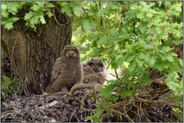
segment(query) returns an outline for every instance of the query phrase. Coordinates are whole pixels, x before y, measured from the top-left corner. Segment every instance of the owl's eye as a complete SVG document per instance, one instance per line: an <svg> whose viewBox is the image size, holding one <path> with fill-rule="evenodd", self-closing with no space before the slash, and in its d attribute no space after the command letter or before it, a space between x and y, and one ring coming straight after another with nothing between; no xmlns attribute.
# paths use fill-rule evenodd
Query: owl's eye
<svg viewBox="0 0 184 123"><path fill-rule="evenodd" d="M103 67L103 64L99 63L98 66L99 67Z"/></svg>
<svg viewBox="0 0 184 123"><path fill-rule="evenodd" d="M66 54L68 54L70 50L66 50L66 52L65 50Z"/></svg>
<svg viewBox="0 0 184 123"><path fill-rule="evenodd" d="M76 55L78 52L78 51L74 49L73 51Z"/></svg>
<svg viewBox="0 0 184 123"><path fill-rule="evenodd" d="M93 63L89 63L89 66L92 67L95 65Z"/></svg>

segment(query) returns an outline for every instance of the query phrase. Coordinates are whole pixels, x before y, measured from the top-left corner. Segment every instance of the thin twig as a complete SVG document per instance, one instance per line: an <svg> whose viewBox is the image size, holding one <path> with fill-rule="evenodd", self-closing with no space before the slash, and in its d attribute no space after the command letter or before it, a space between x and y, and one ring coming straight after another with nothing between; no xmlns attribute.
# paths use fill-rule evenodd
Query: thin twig
<svg viewBox="0 0 184 123"><path fill-rule="evenodd" d="M127 114L126 107L123 107L123 110L127 116L129 121L131 122L135 122L129 117L129 115Z"/></svg>
<svg viewBox="0 0 184 123"><path fill-rule="evenodd" d="M148 119L144 112L142 108L142 101L140 104L140 111L141 111L143 115L149 123L150 122L151 122L149 119L149 117Z"/></svg>
<svg viewBox="0 0 184 123"><path fill-rule="evenodd" d="M115 110L112 111L118 114L122 115L127 118L130 122L134 122L130 117L123 113L119 111Z"/></svg>
<svg viewBox="0 0 184 123"><path fill-rule="evenodd" d="M170 89L166 89L161 93L159 94L154 96L152 99L152 100L156 99L160 96L170 91Z"/></svg>
<svg viewBox="0 0 184 123"><path fill-rule="evenodd" d="M149 103L160 104L164 104L172 106L180 109L182 110L184 109L180 106L172 103L167 102L169 101L157 100L148 100L137 97L135 97L136 100L134 101L139 102Z"/></svg>
<svg viewBox="0 0 184 123"><path fill-rule="evenodd" d="M90 109L84 108L84 103L85 105L84 101L89 97L91 97L93 96L85 95L85 97L81 99L83 100L81 101L80 102L81 105L80 106L82 110L90 112L95 112L97 110L95 109Z"/></svg>
<svg viewBox="0 0 184 123"><path fill-rule="evenodd" d="M74 116L75 116L76 111L74 110L71 114L69 121L70 123L72 118Z"/></svg>
<svg viewBox="0 0 184 123"><path fill-rule="evenodd" d="M110 73L110 75L115 76L113 77L117 78L114 74Z"/></svg>
<svg viewBox="0 0 184 123"><path fill-rule="evenodd" d="M116 69L115 71L114 69L117 79L119 79L119 77Z"/></svg>

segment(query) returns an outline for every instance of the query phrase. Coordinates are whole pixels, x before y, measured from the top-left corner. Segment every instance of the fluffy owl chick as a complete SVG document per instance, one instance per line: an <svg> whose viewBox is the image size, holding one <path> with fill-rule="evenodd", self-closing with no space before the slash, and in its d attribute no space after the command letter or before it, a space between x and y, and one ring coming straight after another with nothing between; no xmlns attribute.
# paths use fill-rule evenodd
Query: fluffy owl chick
<svg viewBox="0 0 184 123"><path fill-rule="evenodd" d="M106 73L106 68L104 62L102 61L103 60L97 57L96 57L94 58L93 58L88 61L87 62L87 63L83 65L83 69L84 73L83 83L86 83L93 84L97 83L102 85L105 81Z"/></svg>
<svg viewBox="0 0 184 123"><path fill-rule="evenodd" d="M46 88L46 92L51 93L57 92L59 91L68 92L68 90L70 90L73 85L77 83L82 81L83 72L82 70L82 66L80 60L80 55L79 51L76 46L70 45L66 45L63 50L61 54L61 57L58 58L55 63L53 69L51 79L51 84Z"/></svg>

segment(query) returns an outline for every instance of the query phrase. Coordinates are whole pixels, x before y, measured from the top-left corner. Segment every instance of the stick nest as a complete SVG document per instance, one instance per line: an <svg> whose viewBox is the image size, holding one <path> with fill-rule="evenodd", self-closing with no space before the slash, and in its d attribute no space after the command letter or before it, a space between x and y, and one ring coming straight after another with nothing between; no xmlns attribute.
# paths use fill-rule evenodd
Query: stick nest
<svg viewBox="0 0 184 123"><path fill-rule="evenodd" d="M50 94L44 93L41 95L23 96L13 95L8 97L2 101L1 122L18 122L16 121L23 122L54 122L58 121L67 122L86 122L85 118L90 115L94 114L97 107L96 103L98 100L94 101L95 99L91 89L82 89L80 90L76 90L72 100L69 100L69 94L60 92L54 94ZM127 97L123 99L119 97L119 100L115 102L112 101L112 105L108 107L113 107L113 111L109 111L109 109L103 109L101 119L104 122L161 122L159 121L166 122L179 122L179 119L177 118L173 109L182 111L182 107L176 105L174 99L173 101L171 97L172 93L162 81L157 80L151 83L149 86L139 87L141 91L132 98ZM97 95L98 99L102 98Z"/></svg>
<svg viewBox="0 0 184 123"><path fill-rule="evenodd" d="M67 122L83 122L85 121L85 117L91 115L91 112L85 111L81 108L81 104L80 100L87 94L89 93L89 90L80 90L75 92L74 96L75 96L73 100L68 100L69 94L63 93L64 92L60 92L53 94L47 94L45 93L41 95L23 96L12 95L11 97L8 97L2 102L1 119L2 122L18 122L22 121L23 122L54 122L58 121ZM96 108L96 104L92 102L90 102L90 99L86 99L84 103L87 105L87 108L95 109Z"/></svg>

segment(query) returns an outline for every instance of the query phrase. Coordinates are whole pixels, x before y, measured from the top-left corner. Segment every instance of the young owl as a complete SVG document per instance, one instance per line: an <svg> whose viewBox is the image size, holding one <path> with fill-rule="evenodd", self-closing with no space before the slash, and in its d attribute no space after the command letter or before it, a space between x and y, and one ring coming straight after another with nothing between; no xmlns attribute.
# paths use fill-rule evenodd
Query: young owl
<svg viewBox="0 0 184 123"><path fill-rule="evenodd" d="M76 46L70 45L66 45L63 50L61 54L61 57L58 58L55 63L53 67L53 69L51 77L51 84L46 88L46 92L51 93L57 92L59 91L68 92L71 88L71 87L77 83L82 81L83 72L82 70L82 66L80 60L80 55L79 51Z"/></svg>
<svg viewBox="0 0 184 123"><path fill-rule="evenodd" d="M97 57L96 57L94 58L93 58L88 61L87 62L87 63L83 65L83 73L84 71L83 83L94 84L96 83L97 85L97 83L101 85L103 85L104 81L105 83L106 68L104 62L102 61L103 60Z"/></svg>
<svg viewBox="0 0 184 123"><path fill-rule="evenodd" d="M98 92L99 88L103 87L103 83L105 82L106 68L104 63L101 59L96 57L97 58L93 58L88 61L87 62L83 64L83 72L84 76L83 77L83 81L80 83L75 84L71 89L70 91L70 95L69 99L72 99L73 96L75 91L78 89L87 89L85 88L91 89L95 89L96 92L97 90Z"/></svg>

